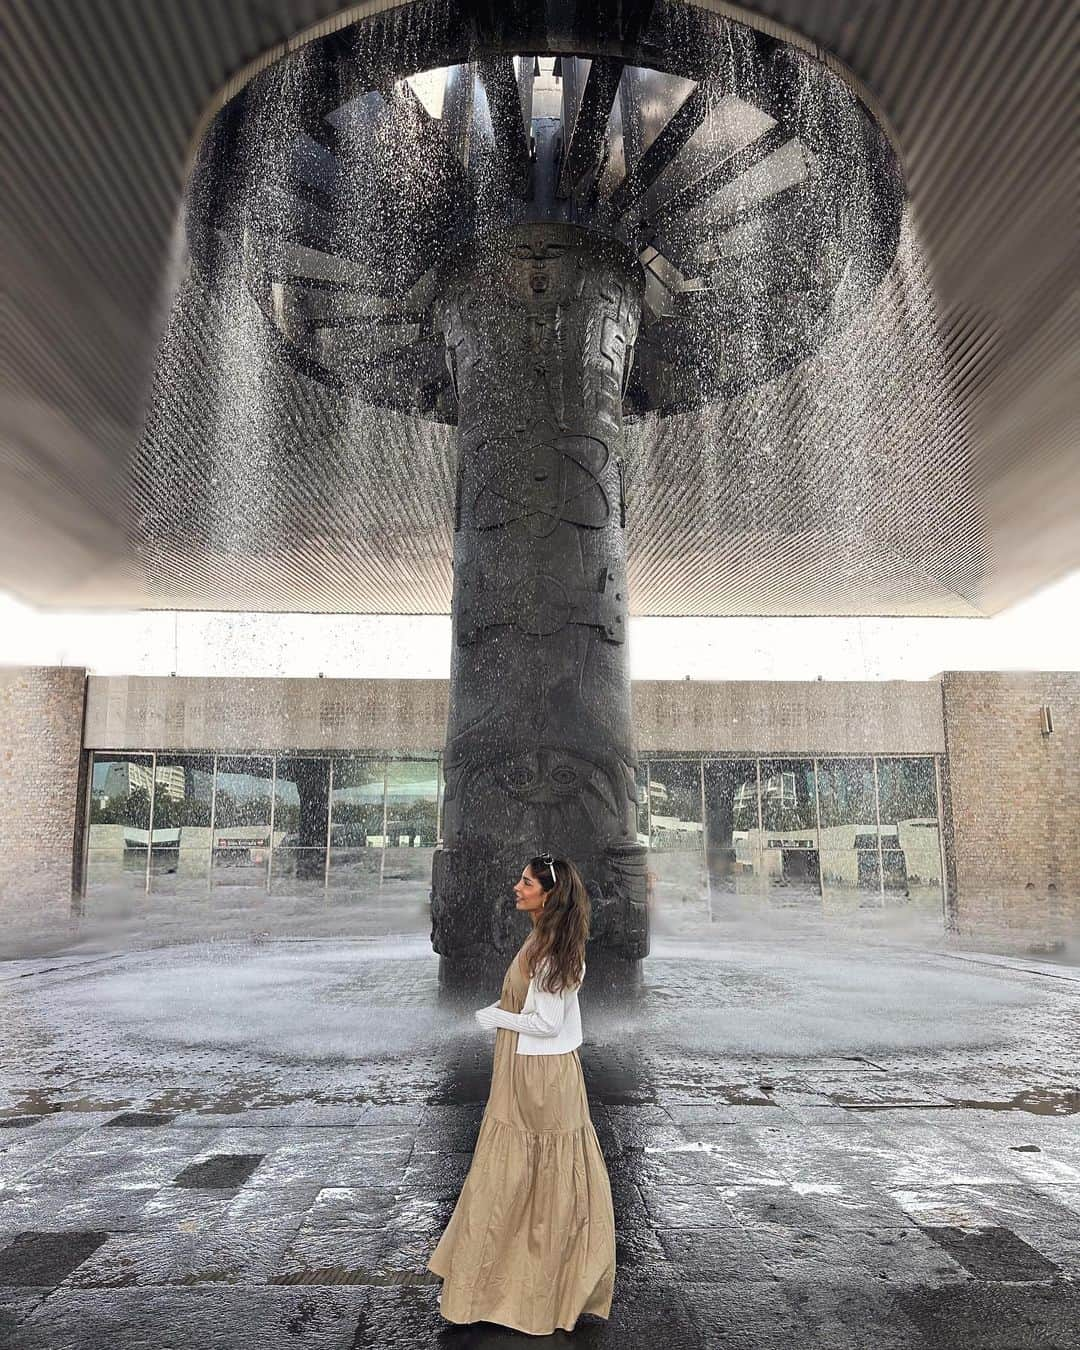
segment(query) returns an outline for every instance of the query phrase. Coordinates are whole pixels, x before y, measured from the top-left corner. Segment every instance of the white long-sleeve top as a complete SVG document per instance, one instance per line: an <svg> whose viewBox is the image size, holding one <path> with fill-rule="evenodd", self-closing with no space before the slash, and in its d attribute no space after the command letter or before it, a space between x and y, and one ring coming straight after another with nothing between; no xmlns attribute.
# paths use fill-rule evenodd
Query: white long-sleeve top
<svg viewBox="0 0 1080 1350"><path fill-rule="evenodd" d="M584 962L579 985L556 992L550 992L538 986L539 969L531 978L521 1013L514 1013L501 1009L497 1002L477 1012L476 1017L487 1028L501 1027L518 1032L517 1054L563 1054L578 1048L582 1042L581 1020L577 994L584 979Z"/></svg>

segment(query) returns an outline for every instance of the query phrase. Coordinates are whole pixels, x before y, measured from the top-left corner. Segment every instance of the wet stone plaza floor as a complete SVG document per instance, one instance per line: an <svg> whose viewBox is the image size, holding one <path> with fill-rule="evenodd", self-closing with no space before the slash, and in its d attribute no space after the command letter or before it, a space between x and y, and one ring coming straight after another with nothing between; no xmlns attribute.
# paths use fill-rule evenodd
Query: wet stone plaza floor
<svg viewBox="0 0 1080 1350"><path fill-rule="evenodd" d="M633 1006L603 1010L582 997L584 1074L615 1197L618 1269L611 1319L582 1318L575 1333L535 1338L483 1323L455 1327L441 1318L426 1260L448 1219L469 1166L489 1082L493 1036L478 1030L470 1011L498 995L486 987L461 1009L439 1001L436 960L424 935L291 940L252 936L111 949L102 942L0 962L0 1344L31 1350L290 1347L501 1347L521 1344L759 1350L1073 1347L1080 1343L1080 969L1064 962L795 933L767 934L715 923L705 931L657 935Z"/></svg>

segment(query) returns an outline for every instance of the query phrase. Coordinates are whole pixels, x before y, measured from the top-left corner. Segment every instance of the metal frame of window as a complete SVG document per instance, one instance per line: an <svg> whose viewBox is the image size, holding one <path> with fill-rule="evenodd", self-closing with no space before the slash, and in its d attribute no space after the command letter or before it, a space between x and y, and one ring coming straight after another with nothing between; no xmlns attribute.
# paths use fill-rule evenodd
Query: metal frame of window
<svg viewBox="0 0 1080 1350"><path fill-rule="evenodd" d="M928 760L933 762L935 778L935 808L939 845L942 921L947 924L948 914L947 876L945 870L941 783L941 754L898 753L887 755L816 754L808 755L771 753L767 755L727 754L713 752L699 754L702 777L702 822L706 822L705 805L704 766L706 761L754 763L756 774L758 853L762 852L764 837L762 778L762 764L790 760L807 760L811 763L814 780L815 822L814 826L815 848L820 859L821 823L819 773L821 764L854 759L870 761L872 766L875 819L879 908L885 905L885 880L881 817L879 759ZM651 763L680 759L685 760L695 757L689 753L673 754L656 752L641 756L646 771L649 833L651 839ZM819 869L818 887L820 895L824 898L824 888ZM707 849L706 830L702 830L703 850ZM757 863L759 880L761 876L761 856ZM711 885L709 895L711 913Z"/></svg>
<svg viewBox="0 0 1080 1350"><path fill-rule="evenodd" d="M156 789L157 752L151 752L151 773L149 799L149 815L147 837L147 854L145 868L145 879L144 894L149 895L151 890L151 870L153 854L153 835Z"/></svg>
<svg viewBox="0 0 1080 1350"><path fill-rule="evenodd" d="M943 931L947 930L949 921L949 899L943 819L941 777L941 755L933 755L935 775L935 805L938 823L939 860Z"/></svg>
<svg viewBox="0 0 1080 1350"><path fill-rule="evenodd" d="M274 754L271 758L271 774L270 807L267 871L265 886L266 893L270 895L272 886L274 853L274 837L276 810L276 796L278 756Z"/></svg>
<svg viewBox="0 0 1080 1350"><path fill-rule="evenodd" d="M755 889L758 894L759 898L765 893L764 860L764 835L761 774L761 757L755 757L756 771L757 803L757 820L758 824L757 833L756 884Z"/></svg>
<svg viewBox="0 0 1080 1350"><path fill-rule="evenodd" d="M388 759L382 759L383 767L383 778L382 845L379 862L379 889L383 888L385 877L385 863L388 846L388 804L387 800L388 794Z"/></svg>
<svg viewBox="0 0 1080 1350"><path fill-rule="evenodd" d="M216 751L212 758L212 773L209 854L207 876L207 888L208 892L212 890L213 884L216 820L218 772L218 755Z"/></svg>
<svg viewBox="0 0 1080 1350"><path fill-rule="evenodd" d="M94 783L94 773L97 755L97 751L90 751L88 769L86 780L86 800L84 804L84 819L85 825L82 842L82 864L81 895L83 902L80 912L85 912L85 900L89 883L89 868L90 834L91 827L90 820L93 799Z"/></svg>
<svg viewBox="0 0 1080 1350"><path fill-rule="evenodd" d="M878 766L878 756L874 755L873 762L875 817L877 836L877 850L879 873L879 907L885 908L884 872L880 802L880 782Z"/></svg>
<svg viewBox="0 0 1080 1350"><path fill-rule="evenodd" d="M335 757L330 756L329 761L327 803L327 831L324 864L324 899L328 896L331 856L333 805Z"/></svg>
<svg viewBox="0 0 1080 1350"><path fill-rule="evenodd" d="M90 819L93 796L93 778L96 752L89 750L84 789L85 799L83 806L83 827L80 845L81 863L77 894L73 894L73 917L82 917L85 912L85 901L87 893L90 828Z"/></svg>
<svg viewBox="0 0 1080 1350"><path fill-rule="evenodd" d="M708 913L710 922L712 921L712 899L711 870L708 864L708 826L706 812L705 787L705 756L700 756L699 761L700 800L699 807L702 826L701 834Z"/></svg>

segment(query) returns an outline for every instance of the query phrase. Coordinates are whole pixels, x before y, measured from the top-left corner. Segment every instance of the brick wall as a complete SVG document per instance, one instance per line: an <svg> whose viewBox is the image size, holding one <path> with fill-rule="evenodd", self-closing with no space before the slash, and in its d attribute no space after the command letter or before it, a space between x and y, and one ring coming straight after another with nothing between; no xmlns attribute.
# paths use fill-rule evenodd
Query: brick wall
<svg viewBox="0 0 1080 1350"><path fill-rule="evenodd" d="M1080 673L1017 673L951 672L943 675L942 690L947 749L944 783L946 844L950 881L951 927L961 936L1028 946L1059 942L1080 934ZM1045 704L1052 708L1054 732L1042 734L1041 711Z"/></svg>
<svg viewBox="0 0 1080 1350"><path fill-rule="evenodd" d="M70 912L75 851L86 674L81 668L29 667L0 667L0 913L7 922L24 913L40 920L64 916Z"/></svg>

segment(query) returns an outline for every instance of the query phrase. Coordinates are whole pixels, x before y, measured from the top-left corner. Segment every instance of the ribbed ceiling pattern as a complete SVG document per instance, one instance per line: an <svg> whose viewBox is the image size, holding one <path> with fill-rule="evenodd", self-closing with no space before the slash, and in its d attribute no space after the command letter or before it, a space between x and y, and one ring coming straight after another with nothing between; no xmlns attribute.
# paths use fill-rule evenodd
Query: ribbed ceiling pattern
<svg viewBox="0 0 1080 1350"><path fill-rule="evenodd" d="M809 366L708 416L709 454L704 453L701 418L635 427L631 463L633 608L640 613L987 613L1080 564L1080 468L1076 437L1077 364L1069 4L1000 0L945 6L934 0L763 0L753 11L793 28L845 62L873 95L899 137L913 206L904 255L882 289L874 309ZM191 135L222 84L263 52L344 7L310 0L94 0L49 5L7 0L0 53L5 271L10 296L0 337L0 583L37 602L417 611L445 610L449 599L450 432L398 419L364 433L384 457L378 482L350 480L348 428L327 426L321 466L285 465L269 508L307 504L308 529L270 551L220 547L227 531L201 543L139 534L158 485L137 454L151 388L154 350L177 253L177 215ZM916 240L927 260L939 317L945 379L913 358L881 370L882 337L929 303ZM829 383L856 371L863 421L837 420ZM168 469L170 489L185 491L175 465ZM927 406L927 380L944 393Z"/></svg>

